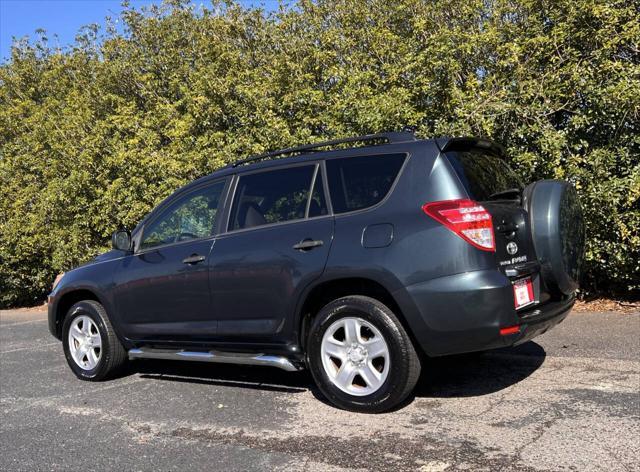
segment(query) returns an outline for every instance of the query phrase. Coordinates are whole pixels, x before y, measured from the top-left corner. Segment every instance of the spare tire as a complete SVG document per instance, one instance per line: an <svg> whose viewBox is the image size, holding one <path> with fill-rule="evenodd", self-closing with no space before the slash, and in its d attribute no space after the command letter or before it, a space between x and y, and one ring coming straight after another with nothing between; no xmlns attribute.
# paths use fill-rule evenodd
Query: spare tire
<svg viewBox="0 0 640 472"><path fill-rule="evenodd" d="M541 263L543 277L550 289L557 293L568 295L576 291L579 285L582 261L584 254L585 232L583 217L577 193L569 182L556 180L541 180L527 186L523 192L523 206L528 212L533 242L537 257Z"/></svg>

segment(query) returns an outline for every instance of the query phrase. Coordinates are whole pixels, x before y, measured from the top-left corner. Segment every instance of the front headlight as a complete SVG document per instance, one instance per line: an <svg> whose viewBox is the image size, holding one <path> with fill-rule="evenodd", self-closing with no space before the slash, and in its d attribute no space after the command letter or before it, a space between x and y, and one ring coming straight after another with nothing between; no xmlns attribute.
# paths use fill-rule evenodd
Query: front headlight
<svg viewBox="0 0 640 472"><path fill-rule="evenodd" d="M58 274L55 279L52 286L52 291L54 290L65 274L64 272L59 274Z"/></svg>

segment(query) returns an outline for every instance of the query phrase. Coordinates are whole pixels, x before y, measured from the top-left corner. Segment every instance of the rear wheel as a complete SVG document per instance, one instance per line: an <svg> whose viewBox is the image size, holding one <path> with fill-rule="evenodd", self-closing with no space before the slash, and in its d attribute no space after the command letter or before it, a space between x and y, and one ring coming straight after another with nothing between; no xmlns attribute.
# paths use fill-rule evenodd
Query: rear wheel
<svg viewBox="0 0 640 472"><path fill-rule="evenodd" d="M83 380L99 381L117 375L127 362L127 355L126 351L116 336L105 311L101 304L91 299L74 304L68 312L63 325L62 337L65 356L71 369L77 377Z"/></svg>
<svg viewBox="0 0 640 472"><path fill-rule="evenodd" d="M335 405L348 410L373 413L388 410L405 400L414 388L420 373L420 361L411 341L399 320L389 308L375 299L362 296L349 296L334 301L325 306L316 317L310 331L308 342L307 359L312 375L322 393Z"/></svg>

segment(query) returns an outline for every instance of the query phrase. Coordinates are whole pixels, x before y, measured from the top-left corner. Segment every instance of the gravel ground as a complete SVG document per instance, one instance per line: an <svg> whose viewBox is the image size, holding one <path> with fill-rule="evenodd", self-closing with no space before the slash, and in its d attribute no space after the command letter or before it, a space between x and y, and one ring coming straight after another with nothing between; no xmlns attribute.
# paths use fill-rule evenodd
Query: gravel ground
<svg viewBox="0 0 640 472"><path fill-rule="evenodd" d="M419 470L423 471L480 470L548 470L611 471L640 470L640 313L575 313L552 331L522 346L483 354L430 360L425 367L414 398L400 409L380 416L348 413L327 405L313 386L308 373L289 373L267 368L204 364L137 361L127 376L103 384L77 381L66 365L60 344L48 334L45 313L36 311L0 311L0 470L274 470Z"/></svg>

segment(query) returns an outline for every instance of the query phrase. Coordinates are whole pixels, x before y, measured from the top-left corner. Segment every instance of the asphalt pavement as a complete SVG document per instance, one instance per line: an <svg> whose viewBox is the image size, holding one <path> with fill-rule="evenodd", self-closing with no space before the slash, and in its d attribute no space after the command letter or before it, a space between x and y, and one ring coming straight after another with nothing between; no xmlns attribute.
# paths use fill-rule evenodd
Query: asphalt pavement
<svg viewBox="0 0 640 472"><path fill-rule="evenodd" d="M100 384L77 380L66 364L60 343L47 333L46 313L30 311L0 311L0 471L97 470L152 470L227 471L275 470L300 471L360 470L419 470L423 471L486 470L541 471L545 470L608 471L640 471L640 313L575 313L550 332L522 346L476 355L428 360L414 397L401 408L382 415L355 414L335 409L323 400L306 372L290 373L271 368L174 362L136 361L126 376Z"/></svg>

